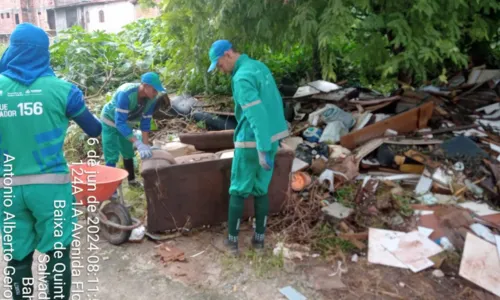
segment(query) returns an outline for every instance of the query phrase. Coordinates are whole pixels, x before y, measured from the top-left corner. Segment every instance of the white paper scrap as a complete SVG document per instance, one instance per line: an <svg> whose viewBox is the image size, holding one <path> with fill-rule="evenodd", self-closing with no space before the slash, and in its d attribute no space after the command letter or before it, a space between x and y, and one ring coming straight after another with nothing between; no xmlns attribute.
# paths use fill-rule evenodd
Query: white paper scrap
<svg viewBox="0 0 500 300"><path fill-rule="evenodd" d="M434 230L429 228L418 226L418 230L423 236L428 237L431 235Z"/></svg>

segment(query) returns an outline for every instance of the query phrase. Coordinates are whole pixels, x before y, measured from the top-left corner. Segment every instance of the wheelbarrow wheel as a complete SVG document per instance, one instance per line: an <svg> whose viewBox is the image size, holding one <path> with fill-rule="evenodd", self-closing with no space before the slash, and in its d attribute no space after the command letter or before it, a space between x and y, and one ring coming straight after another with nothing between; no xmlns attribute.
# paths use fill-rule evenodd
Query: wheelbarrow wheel
<svg viewBox="0 0 500 300"><path fill-rule="evenodd" d="M126 207L119 203L115 202L110 202L102 208L101 212L104 214L109 221L119 225L126 226L132 225L132 219ZM125 230L114 228L105 224L101 223L101 231L103 235L108 241L110 243L114 245L120 245L124 243L129 240L131 234L131 230Z"/></svg>

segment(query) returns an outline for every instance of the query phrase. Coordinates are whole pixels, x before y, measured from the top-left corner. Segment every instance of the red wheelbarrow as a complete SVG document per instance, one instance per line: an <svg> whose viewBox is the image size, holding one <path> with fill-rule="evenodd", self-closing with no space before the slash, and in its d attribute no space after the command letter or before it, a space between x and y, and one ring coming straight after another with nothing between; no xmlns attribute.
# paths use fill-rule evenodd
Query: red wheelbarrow
<svg viewBox="0 0 500 300"><path fill-rule="evenodd" d="M86 207L85 213L86 217L90 215L94 220L98 220L100 225L100 230L104 237L112 244L119 245L127 241L130 237L132 230L142 225L141 222L131 217L125 203L121 182L128 176L128 172L122 169L100 165L92 166L84 163L69 165L72 179L73 191L77 203ZM118 199L112 200L111 197L118 188ZM111 200L108 203L104 204L107 200Z"/></svg>

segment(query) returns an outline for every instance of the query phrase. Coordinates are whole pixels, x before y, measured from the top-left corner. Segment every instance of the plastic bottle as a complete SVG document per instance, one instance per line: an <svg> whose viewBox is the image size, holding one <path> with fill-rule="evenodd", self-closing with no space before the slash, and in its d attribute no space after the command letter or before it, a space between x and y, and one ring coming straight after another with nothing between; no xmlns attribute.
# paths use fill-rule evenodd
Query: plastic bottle
<svg viewBox="0 0 500 300"><path fill-rule="evenodd" d="M322 130L318 128L314 127L308 127L303 133L304 138L308 141L311 142L315 143L318 142L322 134Z"/></svg>

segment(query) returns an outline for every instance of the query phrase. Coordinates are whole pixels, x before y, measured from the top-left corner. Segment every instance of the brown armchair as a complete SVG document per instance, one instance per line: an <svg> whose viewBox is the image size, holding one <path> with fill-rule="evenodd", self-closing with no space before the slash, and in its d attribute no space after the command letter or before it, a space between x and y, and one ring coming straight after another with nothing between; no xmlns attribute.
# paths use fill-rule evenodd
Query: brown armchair
<svg viewBox="0 0 500 300"><path fill-rule="evenodd" d="M205 225L216 225L227 220L229 197L228 193L230 181L232 158L216 159L174 164L172 160L158 159L144 160L141 169L147 201L147 223L148 231L152 233L165 231L184 227L195 228ZM294 155L292 150L280 148L275 160L275 169L269 190L270 206L270 214L279 213L289 194L289 181ZM232 145L233 131L220 131L200 134L193 134L181 135L181 142L193 144L197 149L214 152L228 149L228 145ZM253 216L253 196L245 201L244 219ZM224 145L221 149L218 145Z"/></svg>

